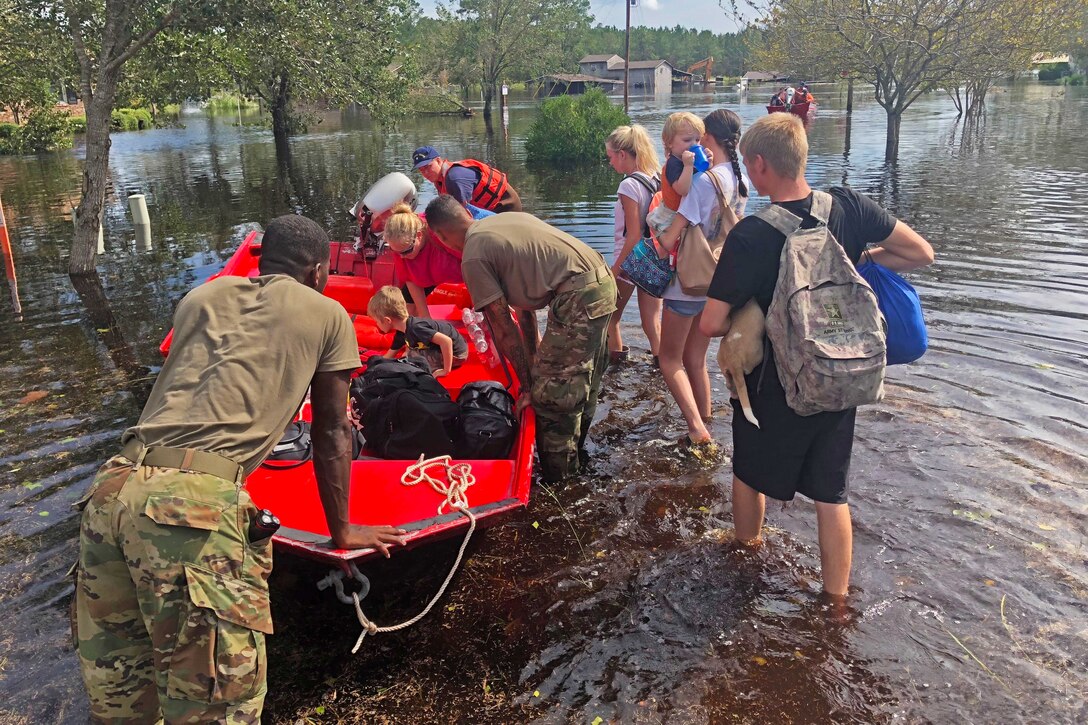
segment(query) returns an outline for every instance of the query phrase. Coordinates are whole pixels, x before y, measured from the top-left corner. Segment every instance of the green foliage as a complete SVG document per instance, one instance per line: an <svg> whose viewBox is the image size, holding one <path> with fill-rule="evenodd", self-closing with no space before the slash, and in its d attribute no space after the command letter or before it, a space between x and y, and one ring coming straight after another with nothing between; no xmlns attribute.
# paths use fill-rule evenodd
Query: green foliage
<svg viewBox="0 0 1088 725"><path fill-rule="evenodd" d="M243 111L256 111L259 107L259 102L235 94L224 92L215 93L208 101L206 108L209 113L216 114L226 114L237 113L240 105Z"/></svg>
<svg viewBox="0 0 1088 725"><path fill-rule="evenodd" d="M67 112L50 109L36 109L29 115L28 119L21 132L24 152L29 153L38 153L71 147L72 141L69 120Z"/></svg>
<svg viewBox="0 0 1088 725"><path fill-rule="evenodd" d="M541 107L540 114L529 129L526 141L527 160L531 164L539 165L552 164L572 165L585 164L599 164L606 156L604 147L605 139L618 126L630 123L630 119L622 109L614 105L600 89L592 89L580 96L561 96L545 100Z"/></svg>
<svg viewBox="0 0 1088 725"><path fill-rule="evenodd" d="M389 71L390 64L403 63L402 31L414 6L409 0L384 0L380 2L349 2L345 0L273 0L241 6L236 25L228 32L220 61L241 87L242 93L260 98L272 116L278 139L300 116L294 106L322 101L336 108L356 103L364 104L375 118L393 118L401 112L404 98L415 79Z"/></svg>
<svg viewBox="0 0 1088 725"><path fill-rule="evenodd" d="M72 134L85 134L87 129L87 121L85 116L71 116L69 119L69 127Z"/></svg>
<svg viewBox="0 0 1088 725"><path fill-rule="evenodd" d="M1064 77L1061 82L1065 85L1074 86L1083 86L1086 82L1086 78L1085 74L1075 74Z"/></svg>
<svg viewBox="0 0 1088 725"><path fill-rule="evenodd" d="M151 114L147 109L137 108L122 108L111 111L111 129L115 131L121 131L144 130L152 128L154 124Z"/></svg>
<svg viewBox="0 0 1088 725"><path fill-rule="evenodd" d="M1070 63L1060 62L1062 63L1051 63L1038 65L1038 79L1041 81L1055 81L1071 74Z"/></svg>
<svg viewBox="0 0 1088 725"><path fill-rule="evenodd" d="M30 112L26 124L21 126L14 124L0 124L0 154L36 154L71 147L72 139L68 115L62 111L46 108L39 108Z"/></svg>
<svg viewBox="0 0 1088 725"><path fill-rule="evenodd" d="M459 0L458 7L454 9L439 5L438 12L440 23L445 26L439 33L444 41L434 46L439 53L449 56L454 62L449 69L455 72L461 85L479 81L483 85L486 112L501 80L530 78L558 70L576 54L576 42L589 24L589 3L585 0ZM423 37L423 47L427 47L428 39Z"/></svg>

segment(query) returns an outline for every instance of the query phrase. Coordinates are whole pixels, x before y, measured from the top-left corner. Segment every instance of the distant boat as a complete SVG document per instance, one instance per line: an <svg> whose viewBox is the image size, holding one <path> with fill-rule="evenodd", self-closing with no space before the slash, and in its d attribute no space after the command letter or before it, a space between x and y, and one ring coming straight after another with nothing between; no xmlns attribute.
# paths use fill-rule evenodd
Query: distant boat
<svg viewBox="0 0 1088 725"><path fill-rule="evenodd" d="M816 108L816 104L812 102L799 103L780 106L767 105L767 109L768 113L785 112L793 113L803 119L807 118L810 112L814 112Z"/></svg>

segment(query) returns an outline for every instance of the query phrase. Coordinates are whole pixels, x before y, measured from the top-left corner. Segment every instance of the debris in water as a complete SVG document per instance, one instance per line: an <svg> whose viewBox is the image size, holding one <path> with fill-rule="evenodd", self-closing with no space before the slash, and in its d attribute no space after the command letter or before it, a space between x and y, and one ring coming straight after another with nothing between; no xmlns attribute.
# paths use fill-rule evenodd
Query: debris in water
<svg viewBox="0 0 1088 725"><path fill-rule="evenodd" d="M31 391L18 401L18 404L27 404L35 402L45 397L49 394L48 391L43 391L40 390L36 391Z"/></svg>

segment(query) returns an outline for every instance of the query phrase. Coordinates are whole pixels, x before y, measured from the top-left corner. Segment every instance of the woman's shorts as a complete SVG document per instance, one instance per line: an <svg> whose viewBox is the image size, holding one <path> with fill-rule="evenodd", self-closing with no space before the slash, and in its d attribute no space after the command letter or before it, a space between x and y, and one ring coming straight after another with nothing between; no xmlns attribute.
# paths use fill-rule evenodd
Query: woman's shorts
<svg viewBox="0 0 1088 725"><path fill-rule="evenodd" d="M667 299L663 300L663 308L679 316L687 318L695 316L702 312L706 303L705 299L697 301L679 300Z"/></svg>
<svg viewBox="0 0 1088 725"><path fill-rule="evenodd" d="M413 304L414 302L406 283L400 289L404 297L407 304ZM436 288L436 286L429 286L424 288L425 296L431 294Z"/></svg>

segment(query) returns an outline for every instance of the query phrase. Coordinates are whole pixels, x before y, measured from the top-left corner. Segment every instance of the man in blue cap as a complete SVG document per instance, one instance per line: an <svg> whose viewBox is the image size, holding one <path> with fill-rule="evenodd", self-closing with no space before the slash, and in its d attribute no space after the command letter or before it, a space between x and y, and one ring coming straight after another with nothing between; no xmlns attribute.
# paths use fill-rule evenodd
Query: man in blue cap
<svg viewBox="0 0 1088 725"><path fill-rule="evenodd" d="M508 180L506 174L495 168L474 159L451 161L444 159L433 146L423 146L414 151L412 157L413 164L423 177L434 184L439 194L448 194L464 205L468 204L494 212L522 211L522 204L519 195Z"/></svg>

